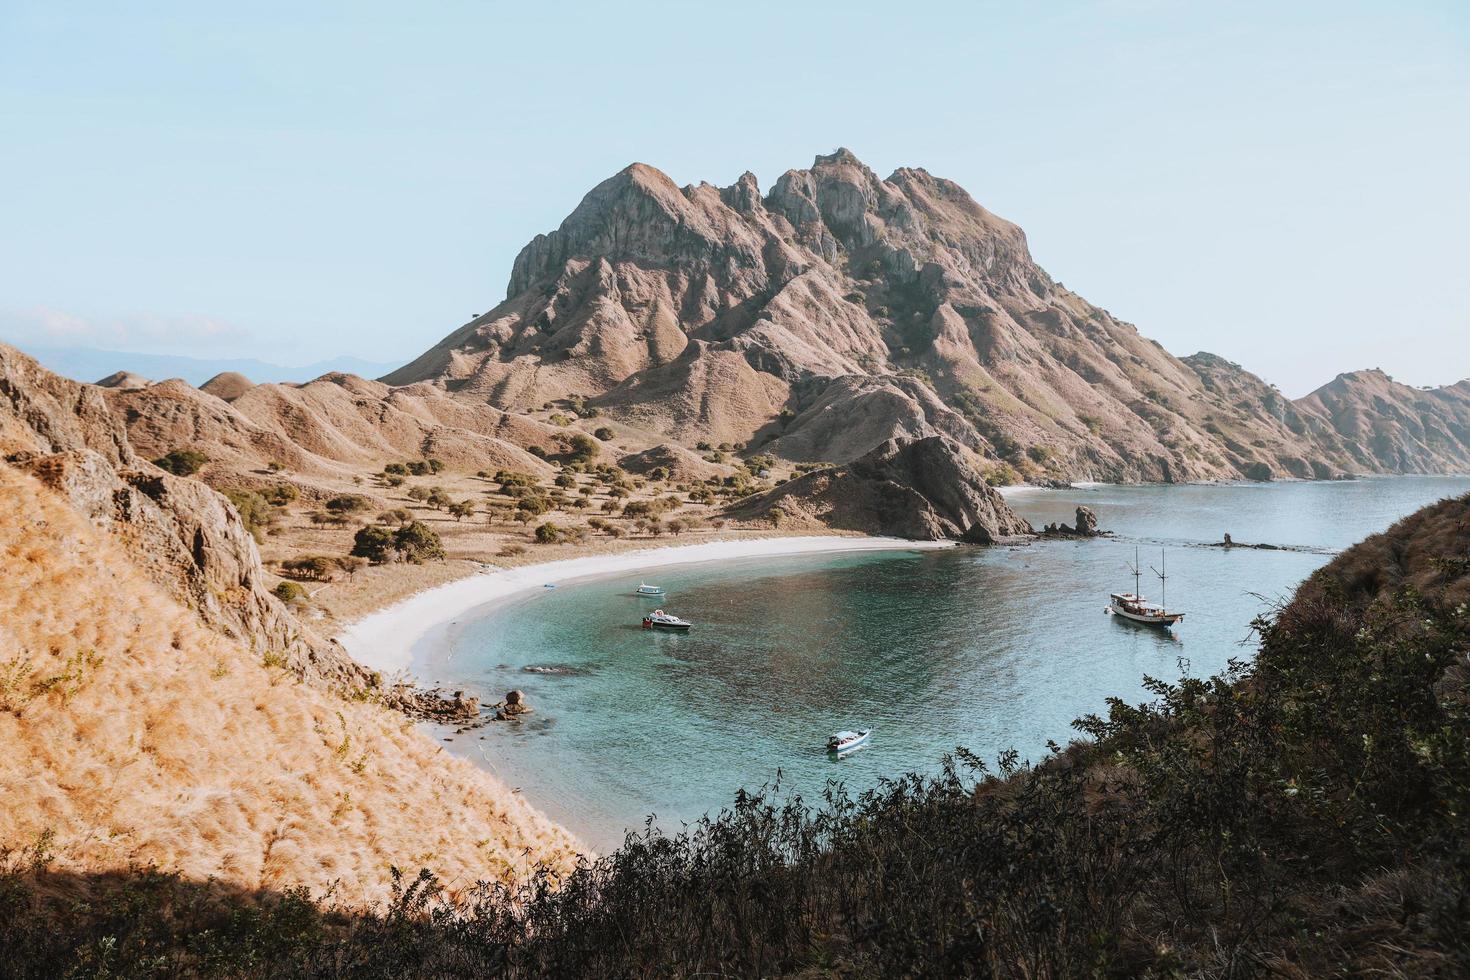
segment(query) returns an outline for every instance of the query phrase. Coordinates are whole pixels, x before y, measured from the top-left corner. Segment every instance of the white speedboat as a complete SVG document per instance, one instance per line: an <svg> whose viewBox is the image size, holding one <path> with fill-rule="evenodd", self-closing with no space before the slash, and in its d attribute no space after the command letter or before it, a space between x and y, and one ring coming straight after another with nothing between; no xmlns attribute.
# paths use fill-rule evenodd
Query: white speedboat
<svg viewBox="0 0 1470 980"><path fill-rule="evenodd" d="M665 591L662 587L654 585L640 584L635 593L637 595L641 597L664 597Z"/></svg>
<svg viewBox="0 0 1470 980"><path fill-rule="evenodd" d="M1161 604L1157 605L1148 602L1141 594L1138 583L1141 575L1136 549L1135 562L1129 566L1135 578L1135 592L1110 594L1108 612L1137 623L1169 627L1181 622L1185 614L1168 610L1162 597L1166 594L1161 591ZM1151 569L1160 581L1162 591L1166 579L1163 555L1161 551L1161 569Z"/></svg>
<svg viewBox="0 0 1470 980"><path fill-rule="evenodd" d="M661 608L643 618L641 626L645 629L657 629L673 631L686 632L691 629L692 623L667 613Z"/></svg>
<svg viewBox="0 0 1470 980"><path fill-rule="evenodd" d="M834 733L827 740L826 747L829 752L839 754L847 752L864 745L870 737L872 729L865 729L856 731L845 730Z"/></svg>

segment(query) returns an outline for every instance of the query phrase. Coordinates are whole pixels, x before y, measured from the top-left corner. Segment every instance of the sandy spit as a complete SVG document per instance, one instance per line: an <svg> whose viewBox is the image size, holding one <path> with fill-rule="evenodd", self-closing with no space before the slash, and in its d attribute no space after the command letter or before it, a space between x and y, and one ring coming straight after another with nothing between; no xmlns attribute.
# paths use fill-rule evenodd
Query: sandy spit
<svg viewBox="0 0 1470 980"><path fill-rule="evenodd" d="M353 657L370 668L391 675L410 668L414 643L439 626L483 604L521 593L572 580L675 565L730 559L871 550L909 550L953 547L953 541L924 542L882 537L809 536L729 540L692 545L659 547L615 554L581 557L507 569L493 569L426 590L351 623L336 637Z"/></svg>

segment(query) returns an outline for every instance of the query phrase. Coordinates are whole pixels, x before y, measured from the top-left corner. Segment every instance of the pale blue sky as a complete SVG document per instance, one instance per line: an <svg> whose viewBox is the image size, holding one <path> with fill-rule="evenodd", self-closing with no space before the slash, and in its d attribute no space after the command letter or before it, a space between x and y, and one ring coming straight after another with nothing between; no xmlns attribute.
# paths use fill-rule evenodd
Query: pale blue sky
<svg viewBox="0 0 1470 980"><path fill-rule="evenodd" d="M921 166L962 183L982 204L1026 228L1034 254L1053 276L1181 355L1205 348L1239 361L1296 396L1344 370L1377 365L1411 384L1448 383L1470 375L1470 3L1185 3L1143 0L1079 3L597 3L77 3L0 0L0 338L301 363L342 353L380 361L407 358L502 298L513 255L533 234L553 228L591 186L635 159L660 167L678 181L727 183L749 168L766 188L783 171L845 144L883 176L899 165Z"/></svg>

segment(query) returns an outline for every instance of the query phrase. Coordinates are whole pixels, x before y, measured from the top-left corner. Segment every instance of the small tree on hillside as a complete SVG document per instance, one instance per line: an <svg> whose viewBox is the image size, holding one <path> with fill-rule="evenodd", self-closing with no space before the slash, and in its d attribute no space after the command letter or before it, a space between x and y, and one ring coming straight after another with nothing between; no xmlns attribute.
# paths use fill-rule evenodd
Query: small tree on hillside
<svg viewBox="0 0 1470 980"><path fill-rule="evenodd" d="M438 534L427 525L417 520L394 533L394 543L397 550L404 560L417 564L427 560L445 558L445 552Z"/></svg>
<svg viewBox="0 0 1470 980"><path fill-rule="evenodd" d="M382 563L391 559L395 552L395 534L383 527L369 525L362 528L356 533L351 555L364 558L374 563Z"/></svg>
<svg viewBox="0 0 1470 980"><path fill-rule="evenodd" d="M153 460L154 465L168 472L178 476L191 476L199 471L210 460L207 456L200 452L190 449L174 449L164 456Z"/></svg>

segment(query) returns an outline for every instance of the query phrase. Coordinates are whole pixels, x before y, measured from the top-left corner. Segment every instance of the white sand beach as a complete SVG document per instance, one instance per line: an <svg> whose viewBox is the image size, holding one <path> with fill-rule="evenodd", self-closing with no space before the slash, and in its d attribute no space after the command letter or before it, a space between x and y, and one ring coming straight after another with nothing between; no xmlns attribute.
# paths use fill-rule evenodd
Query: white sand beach
<svg viewBox="0 0 1470 980"><path fill-rule="evenodd" d="M913 541L886 537L796 536L719 541L693 545L659 547L608 555L596 555L507 569L494 569L426 590L355 621L336 637L356 661L389 675L409 669L415 643L437 627L481 605L520 593L571 580L674 565L733 559L872 550L909 550L954 547L955 541Z"/></svg>

